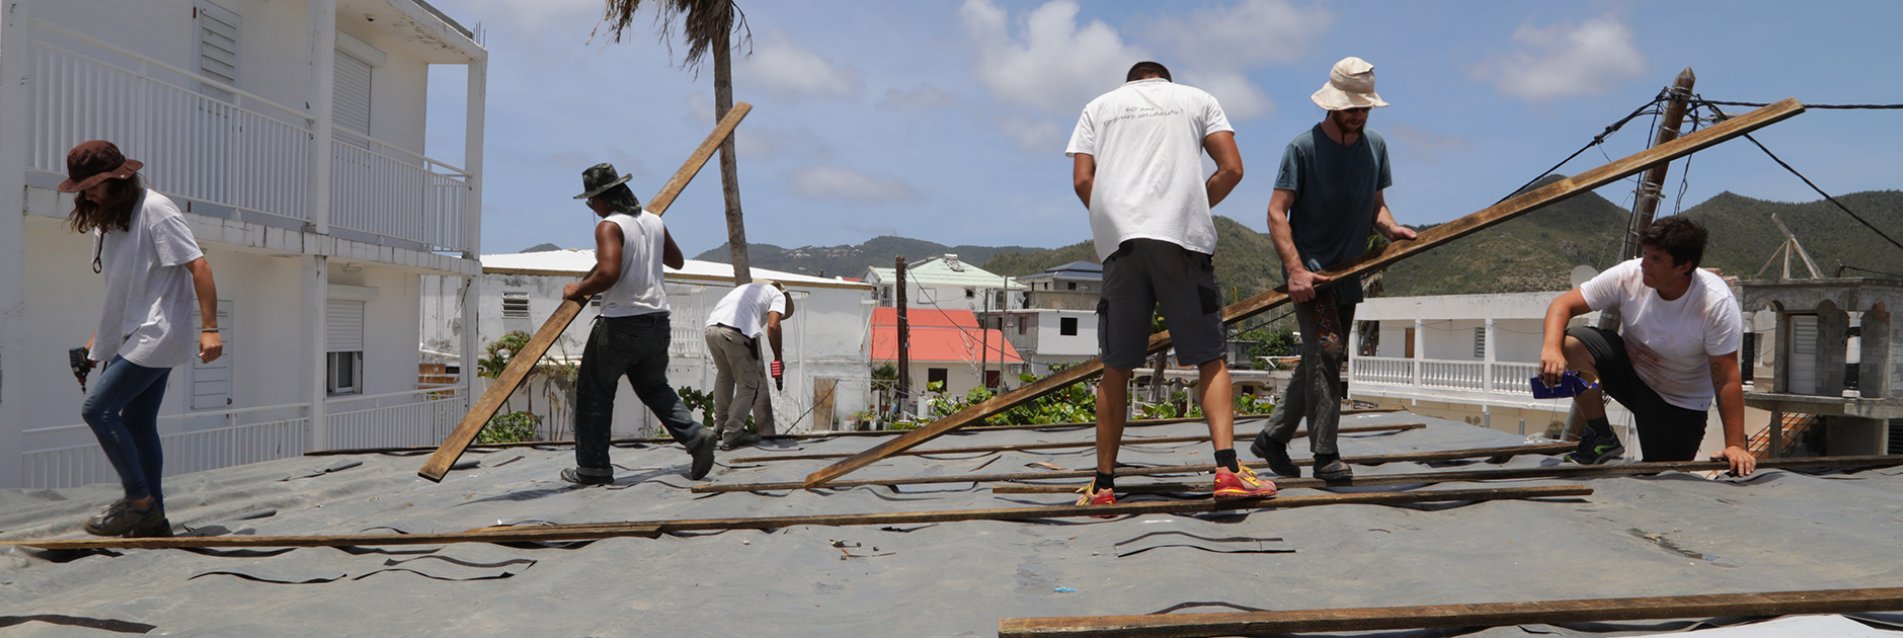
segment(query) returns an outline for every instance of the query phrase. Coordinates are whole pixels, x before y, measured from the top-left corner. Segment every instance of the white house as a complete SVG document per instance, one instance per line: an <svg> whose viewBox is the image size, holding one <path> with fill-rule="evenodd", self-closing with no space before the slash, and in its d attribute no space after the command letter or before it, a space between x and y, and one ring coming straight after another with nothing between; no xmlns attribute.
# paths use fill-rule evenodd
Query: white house
<svg viewBox="0 0 1903 638"><path fill-rule="evenodd" d="M755 268L753 280L772 279L786 284L794 299L795 313L783 326L783 353L786 361L785 390L773 392L776 421L783 432L832 429L869 405L870 377L865 347L872 309L871 285ZM478 352L510 331L535 332L560 303L562 286L580 279L596 262L592 249L483 255L477 307ZM673 333L668 376L673 387L691 386L711 393L716 369L705 348L703 332L707 316L734 285L730 264L688 259L683 269L664 271ZM423 349L459 365L463 330L451 319L459 312L460 290L452 277L425 277L423 301ZM537 403L533 412L544 418L544 436L571 436L570 396L560 388L553 392L545 385L517 392L517 401ZM615 436L635 436L659 432L659 422L641 404L624 380L616 396ZM578 362L597 311L591 303L550 350L546 360ZM763 358L771 356L763 342Z"/></svg>
<svg viewBox="0 0 1903 638"><path fill-rule="evenodd" d="M1025 290L1025 285L959 260L956 254L946 254L908 263L905 271L907 307L947 311L966 310L980 314L1023 307L1022 294L1011 294ZM863 281L876 288L880 306L893 307L896 303L897 272L893 267L870 267Z"/></svg>
<svg viewBox="0 0 1903 638"><path fill-rule="evenodd" d="M102 278L89 269L91 241L63 225L73 200L52 190L64 176L66 149L86 139L108 139L145 164L144 179L179 203L216 273L226 357L173 371L160 422L168 475L290 456L314 449L435 442L466 411L468 387L417 390L420 275L467 279L480 273L477 258L486 52L466 28L419 0L10 0L0 14L0 193L11 194L0 220L0 487L54 487L115 480L80 412L81 392L66 368L66 349L85 344L103 292ZM470 86L465 97L467 166L457 167L423 155L428 73L432 65L465 66Z"/></svg>
<svg viewBox="0 0 1903 638"><path fill-rule="evenodd" d="M1054 364L1073 365L1090 360L1099 355L1097 328L1098 320L1094 310L1043 308L1023 308L993 314L995 326L1025 359L1031 373L1040 376L1048 374Z"/></svg>

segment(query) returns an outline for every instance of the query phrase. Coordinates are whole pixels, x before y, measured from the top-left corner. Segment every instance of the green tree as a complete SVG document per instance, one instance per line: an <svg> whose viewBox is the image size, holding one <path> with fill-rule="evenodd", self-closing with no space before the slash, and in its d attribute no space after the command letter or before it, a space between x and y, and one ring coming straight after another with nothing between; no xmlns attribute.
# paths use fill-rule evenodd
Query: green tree
<svg viewBox="0 0 1903 638"><path fill-rule="evenodd" d="M715 121L726 116L733 106L731 59L733 35L739 34L741 44L750 48L751 38L745 15L733 0L609 0L605 0L604 20L614 41L618 43L632 26L635 13L644 5L654 7L659 38L672 50L671 34L677 22L687 47L681 66L698 74L702 62L711 56L714 63ZM729 135L720 146L720 162L728 232L728 241L736 284L751 282L746 240L739 192L734 137Z"/></svg>

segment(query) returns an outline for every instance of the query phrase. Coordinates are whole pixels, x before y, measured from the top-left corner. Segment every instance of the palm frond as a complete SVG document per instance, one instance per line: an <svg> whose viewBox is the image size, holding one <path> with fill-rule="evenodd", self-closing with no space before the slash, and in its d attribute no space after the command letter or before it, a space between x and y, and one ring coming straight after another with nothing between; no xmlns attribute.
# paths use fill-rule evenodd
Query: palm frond
<svg viewBox="0 0 1903 638"><path fill-rule="evenodd" d="M733 0L651 0L645 4L655 8L655 30L658 38L668 49L670 57L674 55L672 34L677 23L681 26L681 34L687 45L687 51L681 63L682 67L698 72L700 65L725 35L739 34L737 41L730 41L734 50L744 47L748 56L752 47L751 31L744 13ZM644 3L640 0L606 0L602 22L590 35L591 39L605 27L607 36L618 44L632 27L635 15Z"/></svg>

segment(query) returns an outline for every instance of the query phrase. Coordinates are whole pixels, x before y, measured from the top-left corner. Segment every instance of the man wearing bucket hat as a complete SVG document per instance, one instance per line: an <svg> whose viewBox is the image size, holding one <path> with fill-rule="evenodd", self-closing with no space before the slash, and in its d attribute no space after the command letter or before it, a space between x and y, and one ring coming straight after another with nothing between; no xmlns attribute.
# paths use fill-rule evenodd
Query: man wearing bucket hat
<svg viewBox="0 0 1903 638"><path fill-rule="evenodd" d="M1321 122L1293 138L1286 146L1267 213L1268 224L1280 259L1302 337L1301 358L1282 400L1251 446L1251 451L1268 462L1272 472L1294 478L1301 474L1286 450L1300 420L1308 419L1315 476L1329 481L1352 478L1352 469L1341 461L1336 439L1342 393L1340 370L1346 359L1346 331L1352 329L1354 309L1364 296L1359 278L1333 281L1319 272L1351 265L1366 251L1371 231L1394 241L1413 239L1416 232L1396 223L1384 199L1384 190L1392 184L1385 139L1365 126L1372 108L1389 106L1375 91L1374 65L1352 55L1334 64L1328 81L1310 99L1327 113Z"/></svg>
<svg viewBox="0 0 1903 638"><path fill-rule="evenodd" d="M697 481L712 469L716 438L696 422L667 379L668 350L671 339L670 310L663 287L663 265L678 269L684 265L684 256L658 216L644 211L626 183L632 176L619 174L611 164L600 163L583 171L584 192L578 195L601 221L595 225L596 265L582 280L564 286L563 297L584 303L597 293L603 296L601 310L587 340L578 372L575 422L577 467L561 471L562 480L583 485L600 485L614 482L609 452L614 397L621 378L625 376L641 401L659 418L670 436L693 455L689 476Z"/></svg>
<svg viewBox="0 0 1903 638"><path fill-rule="evenodd" d="M81 412L120 479L125 495L85 522L84 530L95 535L132 537L171 536L161 486L163 455L156 421L171 369L197 359L208 363L222 356L222 340L217 327L217 293L212 271L178 207L166 196L146 188L137 173L143 163L126 158L112 142L97 140L77 144L67 155L68 176L56 190L77 195L69 220L73 231L94 233L93 272L104 274L105 301L86 355L88 361L105 363L98 382L87 394ZM192 323L194 299L200 320L195 328Z"/></svg>
<svg viewBox="0 0 1903 638"><path fill-rule="evenodd" d="M776 384L783 384L782 322L793 315L795 307L783 284L772 280L739 285L723 297L709 314L704 335L717 370L713 396L716 430L722 450L742 447L776 435L774 419L762 369L760 339L764 333L773 355L769 368ZM746 433L745 422L749 412L753 416L756 433Z"/></svg>
<svg viewBox="0 0 1903 638"><path fill-rule="evenodd" d="M1173 83L1167 67L1146 60L1131 67L1123 85L1091 101L1082 111L1066 152L1072 157L1074 190L1087 207L1097 253L1103 264L1104 282L1097 309L1103 378L1097 389L1096 478L1080 491L1079 505L1115 504L1113 473L1125 423L1130 379L1146 355L1153 313L1159 308L1168 326L1179 362L1196 365L1217 469L1212 492L1217 499L1273 497L1276 488L1238 463L1233 446L1233 420L1219 290L1212 267L1216 236L1210 210L1232 191L1244 173L1233 130L1216 98L1200 89ZM1203 153L1216 163L1216 173L1204 178Z"/></svg>

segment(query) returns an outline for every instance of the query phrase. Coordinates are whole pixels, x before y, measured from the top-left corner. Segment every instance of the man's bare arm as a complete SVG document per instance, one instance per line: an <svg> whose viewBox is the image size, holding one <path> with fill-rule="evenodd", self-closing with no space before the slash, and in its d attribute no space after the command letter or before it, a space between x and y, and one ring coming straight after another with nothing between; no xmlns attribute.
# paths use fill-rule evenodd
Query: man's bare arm
<svg viewBox="0 0 1903 638"><path fill-rule="evenodd" d="M621 277L621 259L623 243L623 234L618 224L605 220L597 224L595 231L597 264L584 278L565 287L563 297L582 302L612 287Z"/></svg>
<svg viewBox="0 0 1903 638"><path fill-rule="evenodd" d="M1272 194L1267 213L1267 219L1272 241L1288 275L1288 292L1290 299L1296 302L1308 302L1314 298L1315 286L1329 281L1328 277L1309 271L1303 263L1293 241L1288 214L1295 200L1295 194L1292 190L1276 189Z"/></svg>
<svg viewBox="0 0 1903 638"><path fill-rule="evenodd" d="M1384 198L1385 189L1376 191L1374 204L1375 208L1375 219L1374 228L1384 237L1391 241L1410 240L1416 238L1416 232L1396 222Z"/></svg>
<svg viewBox="0 0 1903 638"><path fill-rule="evenodd" d="M1738 352L1723 355L1711 356L1709 360L1710 371L1725 440L1725 447L1718 458L1729 462L1733 475L1746 476L1755 471L1756 459L1748 450L1743 416L1744 402ZM1772 423L1770 427L1780 427L1781 424Z"/></svg>
<svg viewBox="0 0 1903 638"><path fill-rule="evenodd" d="M1203 147L1217 165L1217 171L1206 180L1205 188L1209 205L1213 208L1226 198L1240 182L1244 174L1243 163L1232 131L1222 131L1206 136L1203 141Z"/></svg>
<svg viewBox="0 0 1903 638"><path fill-rule="evenodd" d="M1073 183L1075 192L1085 207L1089 208L1094 182L1094 175L1096 167L1094 156L1086 153L1074 153L1073 158Z"/></svg>
<svg viewBox="0 0 1903 638"><path fill-rule="evenodd" d="M667 231L664 226L664 242L663 263L666 267L678 270L684 266L684 254L675 242L671 236L671 232Z"/></svg>

